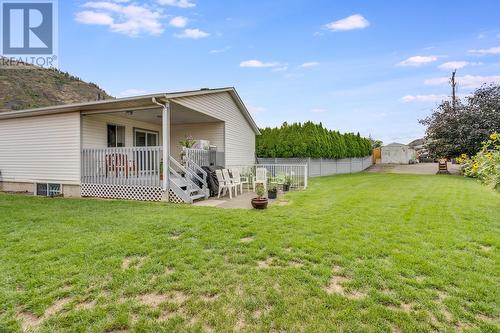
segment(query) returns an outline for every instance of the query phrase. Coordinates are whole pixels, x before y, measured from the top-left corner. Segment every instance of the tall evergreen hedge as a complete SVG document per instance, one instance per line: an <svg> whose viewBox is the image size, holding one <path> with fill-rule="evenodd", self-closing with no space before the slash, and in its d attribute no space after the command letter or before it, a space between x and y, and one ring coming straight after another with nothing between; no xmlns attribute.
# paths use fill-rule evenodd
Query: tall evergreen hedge
<svg viewBox="0 0 500 333"><path fill-rule="evenodd" d="M333 159L370 156L372 152L371 144L369 139L361 137L359 133L355 134L349 133L342 134L337 131L327 130L321 123L317 124L309 121L304 123L296 123L290 124L284 123L281 127L261 129L261 135L257 136L256 145L256 152L258 157L267 158L288 158L292 157L305 158L322 158Z"/></svg>

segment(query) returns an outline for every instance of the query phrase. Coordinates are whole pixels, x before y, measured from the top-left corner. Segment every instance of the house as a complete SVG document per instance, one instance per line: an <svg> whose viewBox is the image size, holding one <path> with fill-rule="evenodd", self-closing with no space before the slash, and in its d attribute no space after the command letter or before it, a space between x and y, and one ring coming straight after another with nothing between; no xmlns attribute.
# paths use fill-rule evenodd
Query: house
<svg viewBox="0 0 500 333"><path fill-rule="evenodd" d="M63 195L69 197L94 197L183 202L206 198L208 193L206 174L199 164L212 158L209 150L186 150L182 161L179 141L187 136L209 142L212 150L218 157L217 163L227 167L255 164L255 137L260 131L234 88L221 88L159 94L0 113L0 191L25 191L40 195Z"/></svg>
<svg viewBox="0 0 500 333"><path fill-rule="evenodd" d="M422 139L418 139L414 140L408 144L409 147L415 150L416 154L416 158L420 161L427 159L429 155L428 148L427 150L425 139L421 138Z"/></svg>
<svg viewBox="0 0 500 333"><path fill-rule="evenodd" d="M416 155L415 150L406 145L398 143L392 143L385 146L381 147L381 162L385 164L409 164L409 162L416 159Z"/></svg>

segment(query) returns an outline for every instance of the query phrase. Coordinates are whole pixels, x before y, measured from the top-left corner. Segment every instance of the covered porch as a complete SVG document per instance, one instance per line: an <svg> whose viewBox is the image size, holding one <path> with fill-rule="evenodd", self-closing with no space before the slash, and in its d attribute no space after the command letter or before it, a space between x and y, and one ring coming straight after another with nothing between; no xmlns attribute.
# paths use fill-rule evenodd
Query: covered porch
<svg viewBox="0 0 500 333"><path fill-rule="evenodd" d="M90 110L81 112L82 141L81 146L81 196L159 201L184 202L191 203L196 200L208 198L207 175L198 163L200 159L209 165L225 165L225 124L222 120L187 107L174 101L149 100L149 105L130 106L105 110ZM178 143L188 137L204 145L195 150L190 154L186 154ZM190 157L197 157L198 164Z"/></svg>

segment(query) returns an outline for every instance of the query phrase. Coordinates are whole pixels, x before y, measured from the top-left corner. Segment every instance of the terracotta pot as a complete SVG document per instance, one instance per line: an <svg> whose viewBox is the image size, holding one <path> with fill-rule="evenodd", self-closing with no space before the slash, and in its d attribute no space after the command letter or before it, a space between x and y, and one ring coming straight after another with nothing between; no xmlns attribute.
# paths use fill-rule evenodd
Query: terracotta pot
<svg viewBox="0 0 500 333"><path fill-rule="evenodd" d="M261 209L266 209L268 205L268 199L266 198L255 198L251 200L251 201L253 208L263 210Z"/></svg>

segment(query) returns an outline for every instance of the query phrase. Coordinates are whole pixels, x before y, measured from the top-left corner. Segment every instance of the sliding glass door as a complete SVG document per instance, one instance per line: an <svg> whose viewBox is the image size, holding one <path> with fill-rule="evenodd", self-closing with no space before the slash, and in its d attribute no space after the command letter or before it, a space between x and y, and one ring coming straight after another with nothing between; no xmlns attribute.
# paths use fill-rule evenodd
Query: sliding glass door
<svg viewBox="0 0 500 333"><path fill-rule="evenodd" d="M138 151L136 158L137 167L140 176L150 176L153 174L159 174L160 169L159 167L160 161L160 157L156 152L145 149L144 151ZM134 145L137 147L153 147L158 146L159 142L159 134L158 132L140 129L134 129Z"/></svg>

